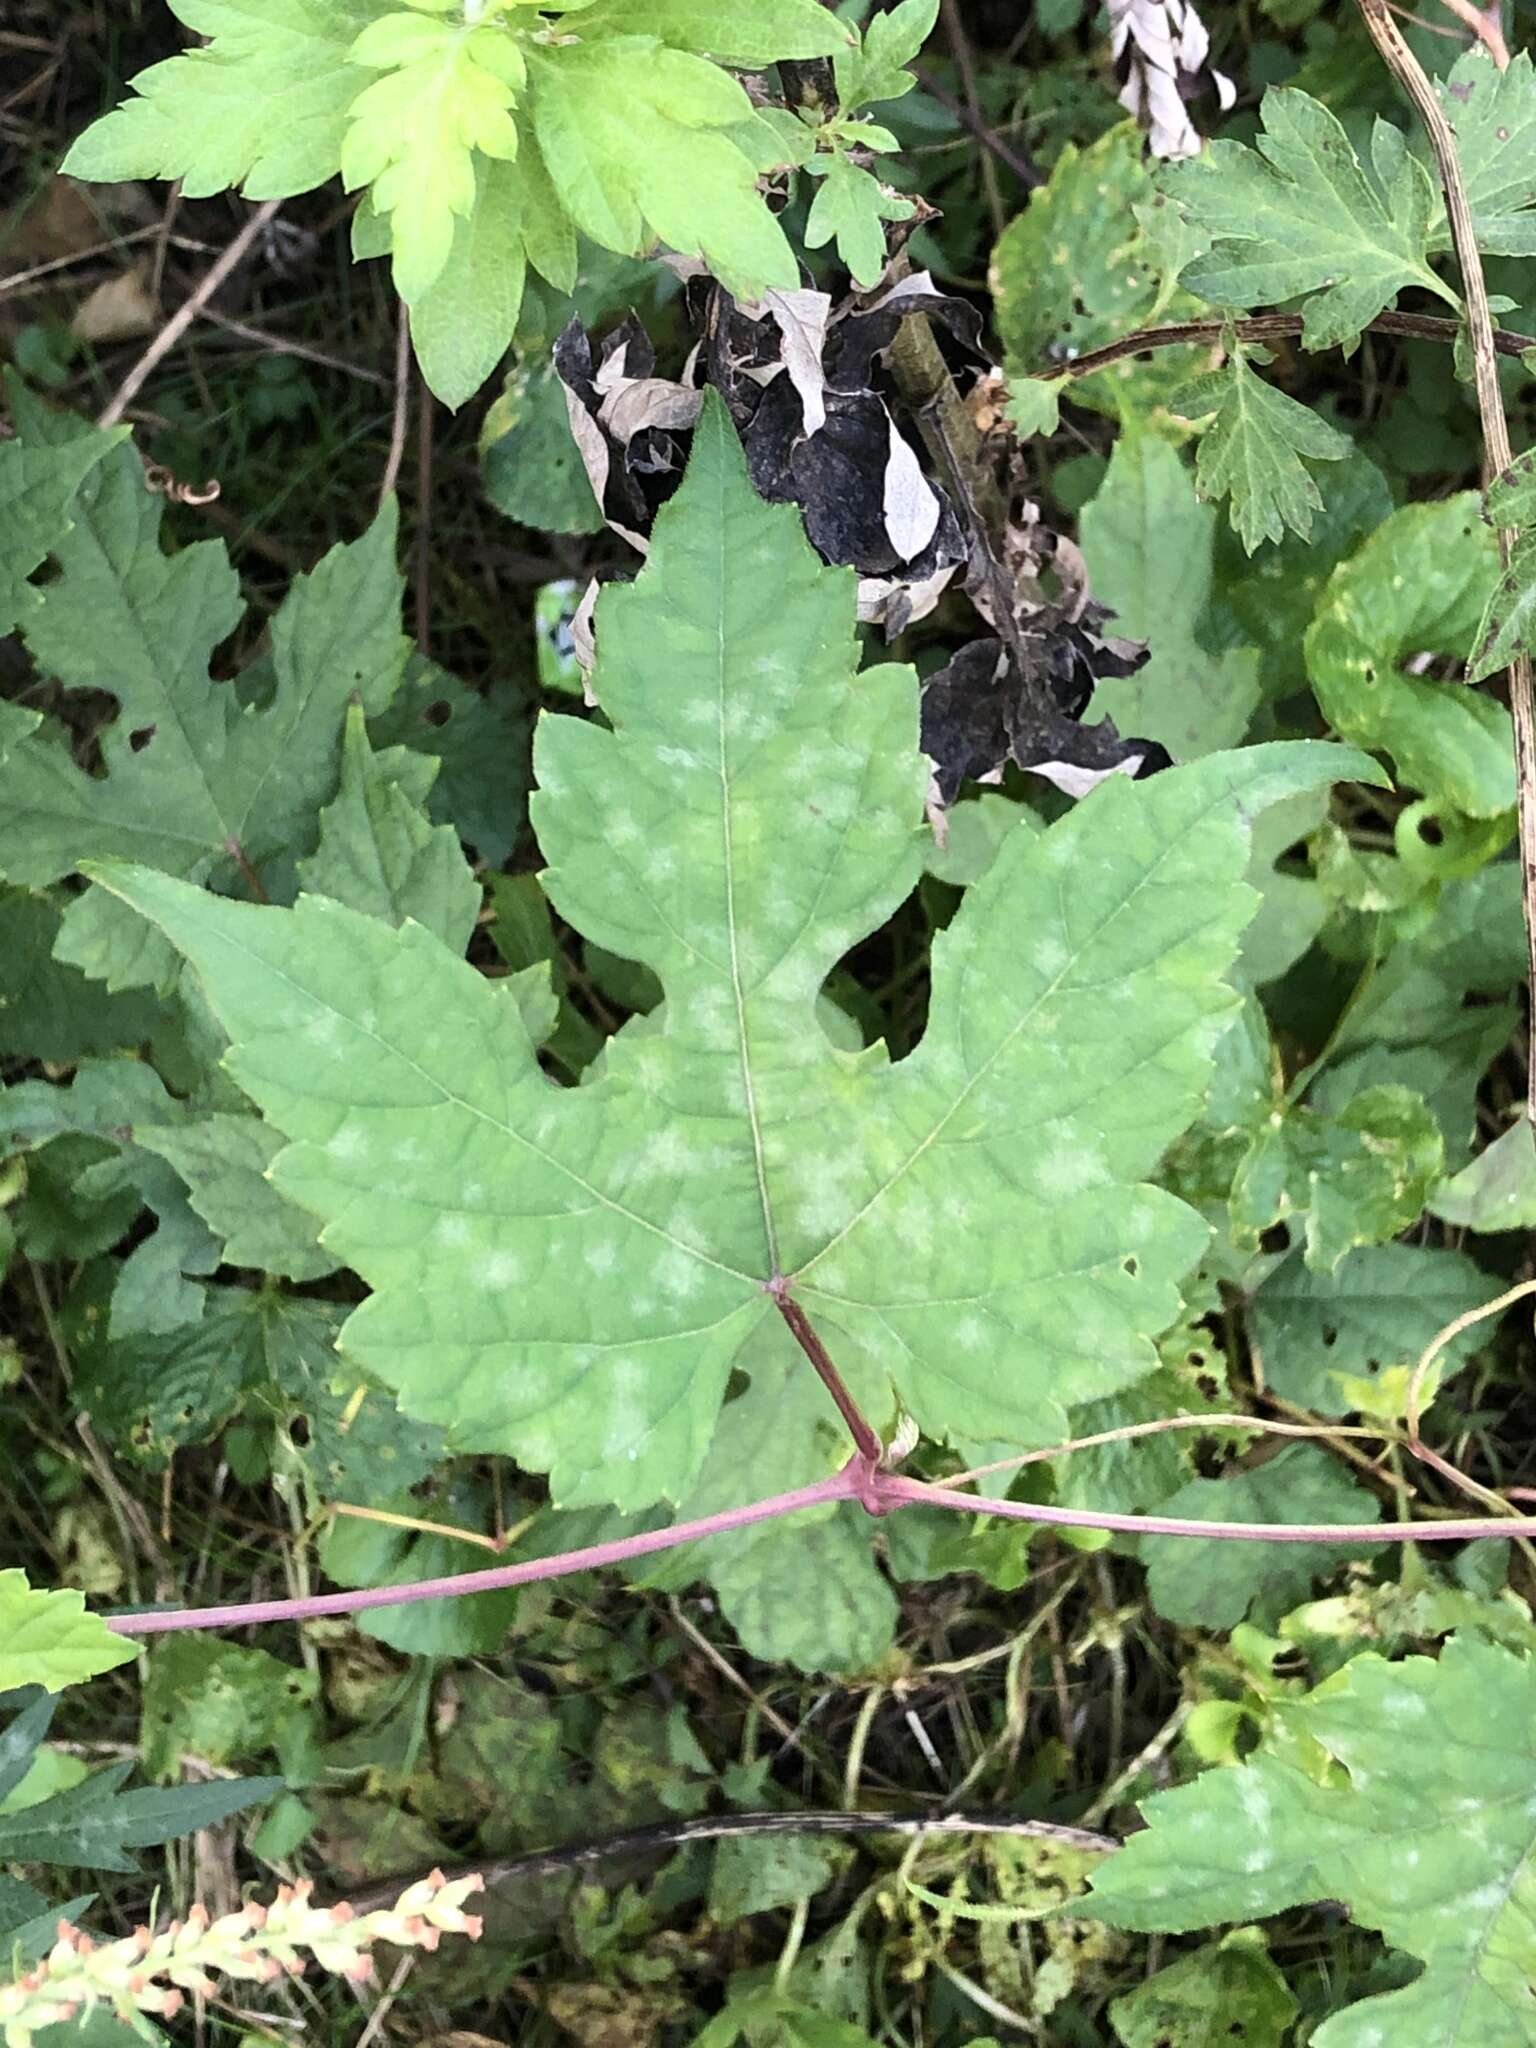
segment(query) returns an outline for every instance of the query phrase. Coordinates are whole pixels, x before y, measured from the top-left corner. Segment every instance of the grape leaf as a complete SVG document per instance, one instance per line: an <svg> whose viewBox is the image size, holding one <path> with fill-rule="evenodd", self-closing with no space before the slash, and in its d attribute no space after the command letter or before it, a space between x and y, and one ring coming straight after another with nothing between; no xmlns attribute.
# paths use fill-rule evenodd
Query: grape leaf
<svg viewBox="0 0 1536 2048"><path fill-rule="evenodd" d="M1240 646L1208 653L1197 637L1211 599L1216 512L1200 501L1179 452L1152 434L1128 427L1117 440L1103 484L1081 514L1080 537L1094 595L1114 613L1116 631L1149 644L1150 660L1132 677L1100 679L1085 719L1111 716L1120 731L1160 741L1176 759L1190 759L1240 742L1258 698L1257 652Z"/></svg>
<svg viewBox="0 0 1536 2048"><path fill-rule="evenodd" d="M1211 237L1213 246L1184 269L1181 283L1213 304L1246 308L1304 298L1303 346L1313 349L1353 343L1368 322L1409 285L1422 287L1456 307L1459 301L1426 260L1435 189L1423 165L1408 154L1403 132L1378 118L1371 137L1371 173L1367 173L1337 117L1304 91L1275 87L1264 94L1257 146L1217 140L1198 156L1169 166L1162 180L1195 228Z"/></svg>
<svg viewBox="0 0 1536 2048"><path fill-rule="evenodd" d="M172 1126L134 1125L134 1141L172 1166L189 1188L191 1208L223 1242L222 1260L300 1281L315 1280L336 1270L337 1261L318 1247L316 1221L275 1189L266 1174L282 1142L259 1118L216 1112L203 1119Z"/></svg>
<svg viewBox="0 0 1536 2048"><path fill-rule="evenodd" d="M1486 694L1400 667L1407 656L1430 653L1465 659L1499 574L1496 549L1474 493L1461 493L1432 503L1407 506L1394 513L1330 578L1305 642L1307 668L1320 706L1336 732L1347 740L1392 754L1399 778L1435 802L1477 818L1492 818L1514 806L1515 794L1510 719L1506 710Z"/></svg>
<svg viewBox="0 0 1536 2048"><path fill-rule="evenodd" d="M878 925L914 886L926 769L917 749L916 679L904 668L855 673L853 577L818 562L793 511L757 500L721 406L707 401L683 486L660 514L642 577L600 599L597 691L613 730L574 717L545 719L537 748L536 820L556 909L597 943L654 969L667 991L658 1021L609 1041L597 1076L575 1091L549 1085L513 1004L431 935L308 897L293 911L228 902L146 869L114 870L110 883L185 950L233 1041L228 1067L292 1144L272 1169L277 1186L326 1219L326 1242L377 1290L347 1323L346 1352L402 1392L405 1409L550 1472L557 1502L638 1508L703 1487L721 1400L738 1365L760 1397L725 1413L759 1413L756 1477L827 1470L841 1449L829 1405L775 1309L769 1283L791 1285L879 1427L903 1404L936 1436L1041 1443L1063 1434L1064 1404L1112 1391L1148 1372L1205 1228L1182 1204L1139 1182L1197 1108L1232 997L1220 980L1252 898L1242 883L1247 821L1268 801L1369 762L1341 750L1254 748L1135 784L1112 777L1047 834L1013 834L936 947L928 1036L905 1061L835 1051L815 1019L820 984L854 939Z"/></svg>
<svg viewBox="0 0 1536 2048"><path fill-rule="evenodd" d="M33 888L67 875L85 852L145 859L178 874L213 874L244 888L240 860L252 869L290 848L334 786L344 710L354 692L370 712L384 709L399 683L407 647L399 628L400 579L394 560L395 513L390 505L358 542L333 548L312 573L296 579L272 624L269 689L258 704L209 679L209 657L241 621L238 587L221 543L203 542L166 556L158 542L165 499L149 490L137 455L121 447L102 460L79 494L73 530L55 546L60 571L25 627L38 665L71 689L105 689L119 700L119 717L100 737L105 775L91 776L75 765L61 728L51 721L13 746L0 768L0 873ZM159 980L170 959L140 924L90 891L66 910L59 950L76 964L104 970L116 988Z"/></svg>
<svg viewBox="0 0 1536 2048"><path fill-rule="evenodd" d="M1341 1395L1339 1375L1362 1379L1414 1365L1430 1341L1455 1318L1488 1302L1495 1290L1485 1274L1459 1252L1422 1246L1386 1244L1353 1250L1332 1273L1314 1271L1294 1254L1266 1276L1250 1303L1250 1328L1267 1385L1288 1401L1324 1416L1342 1415L1353 1405ZM1438 1376L1425 1387L1426 1403L1438 1381L1460 1369L1491 1336L1486 1324L1460 1333L1440 1355Z"/></svg>
<svg viewBox="0 0 1536 2048"><path fill-rule="evenodd" d="M409 917L428 928L458 953L466 949L480 906L480 889L451 826L430 824L423 807L438 770L438 762L400 747L374 753L368 739L360 704L347 709L338 794L320 815L318 849L297 864L300 886L397 925Z"/></svg>
<svg viewBox="0 0 1536 2048"><path fill-rule="evenodd" d="M752 107L739 83L703 59L662 45L656 38L629 34L587 43L543 45L528 48L532 122L549 176L576 226L606 248L637 254L652 234L680 253L701 257L737 297L757 300L768 287L792 290L798 283L797 265L783 232L756 192L757 167L726 131L750 118Z"/></svg>
<svg viewBox="0 0 1536 2048"><path fill-rule="evenodd" d="M83 1595L73 1590L50 1590L31 1587L23 1570L0 1570L0 1694L32 1685L53 1693L132 1660L136 1650L128 1639L113 1632L99 1616L85 1612Z"/></svg>
<svg viewBox="0 0 1536 2048"><path fill-rule="evenodd" d="M1175 1536L1140 1537L1138 1547L1148 1570L1148 1590L1155 1609L1169 1621L1228 1631L1250 1614L1271 1627L1280 1615L1310 1594L1314 1580L1338 1569L1343 1561L1338 1546L1298 1542L1193 1542ZM1269 1461L1219 1479L1196 1478L1159 1505L1158 1512L1177 1518L1232 1522L1360 1523L1378 1520L1380 1503L1354 1481L1341 1461L1317 1445L1289 1444Z"/></svg>
<svg viewBox="0 0 1536 2048"><path fill-rule="evenodd" d="M1245 1927L1168 1965L1126 1994L1110 2002L1110 2020L1124 2048L1279 2048L1299 2008L1282 1974L1271 1959L1261 1931Z"/></svg>
<svg viewBox="0 0 1536 2048"><path fill-rule="evenodd" d="M70 528L72 504L80 484L112 446L126 437L126 428L107 432L84 431L60 445L42 444L18 437L0 443L0 525L5 533L5 548L0 554L0 635L10 634L43 599L28 580ZM14 372L6 371L6 389L14 404L20 386Z"/></svg>
<svg viewBox="0 0 1536 2048"><path fill-rule="evenodd" d="M1234 347L1222 369L1192 379L1170 397L1171 408L1192 420L1213 414L1196 451L1196 477L1201 496L1214 500L1228 497L1230 521L1250 556L1263 541L1280 542L1288 530L1307 540L1323 497L1306 461L1337 461L1352 452L1348 438L1311 411L1255 374L1244 352Z"/></svg>
<svg viewBox="0 0 1536 2048"><path fill-rule="evenodd" d="M209 43L155 64L129 81L134 96L96 122L73 144L62 167L64 174L89 180L180 179L187 198L204 197L238 185L253 199L280 198L303 192L322 183L338 170L349 107L368 82L368 73L349 62L349 47L378 10L369 0L169 0L175 16Z"/></svg>
<svg viewBox="0 0 1536 2048"><path fill-rule="evenodd" d="M1404 1987L1351 2005L1327 2018L1311 2037L1317 2048L1384 2048L1388 2042L1434 2043L1436 2048L1530 2048L1533 1973L1528 1870L1536 1839L1536 1664L1470 1635L1450 1638L1437 1661L1415 1656L1394 1664L1367 1652L1302 1700L1273 1702L1282 1730L1244 1764L1208 1770L1192 1783L1145 1801L1146 1828L1092 1872L1092 1896L1078 1909L1122 1927L1173 1932L1330 1899L1343 1901L1353 1920L1424 1963L1423 1973ZM1321 1784L1282 1752L1300 1736L1319 1745L1342 1769Z"/></svg>

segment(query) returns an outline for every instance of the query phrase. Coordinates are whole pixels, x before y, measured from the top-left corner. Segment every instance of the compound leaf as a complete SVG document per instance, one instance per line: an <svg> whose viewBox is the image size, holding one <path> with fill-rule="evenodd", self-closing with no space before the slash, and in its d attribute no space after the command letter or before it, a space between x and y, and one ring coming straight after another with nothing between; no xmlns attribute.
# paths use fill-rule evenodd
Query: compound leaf
<svg viewBox="0 0 1536 2048"><path fill-rule="evenodd" d="M550 1473L557 1502L636 1508L684 1496L701 1475L733 1369L768 1406L758 1470L826 1471L841 1453L828 1402L776 1311L769 1284L791 1285L878 1427L902 1404L932 1433L962 1441L1050 1442L1064 1433L1064 1405L1110 1392L1148 1372L1206 1228L1182 1203L1140 1182L1197 1109L1233 998L1221 981L1254 898L1242 883L1248 820L1269 801L1370 763L1342 750L1262 746L1136 783L1113 777L1048 833L1013 833L936 946L928 1036L906 1060L835 1050L816 1019L820 986L850 945L882 922L916 882L926 769L917 747L917 683L906 668L855 672L853 577L816 559L793 511L757 499L720 404L708 401L683 487L658 517L646 571L600 599L597 693L613 729L572 716L545 719L536 751L535 815L552 903L592 941L659 974L667 999L646 1033L621 1032L585 1086L561 1091L542 1072L514 1004L418 924L397 929L316 897L286 910L231 902L145 869L114 870L110 883L185 950L232 1040L229 1069L291 1143L272 1169L277 1186L325 1220L325 1242L376 1290L346 1325L345 1351L463 1443L506 1450Z"/></svg>
<svg viewBox="0 0 1536 2048"><path fill-rule="evenodd" d="M128 1639L111 1631L99 1616L85 1612L83 1595L77 1591L32 1588L21 1569L0 1570L0 1693L37 1685L49 1692L86 1680L133 1658L136 1649Z"/></svg>
<svg viewBox="0 0 1536 2048"><path fill-rule="evenodd" d="M289 197L325 182L339 167L349 106L368 82L369 73L349 62L349 47L377 10L368 0L169 0L176 17L208 43L148 67L130 82L134 96L96 122L74 143L62 167L66 174L88 180L181 179L188 198L204 197L238 185L253 199Z"/></svg>
<svg viewBox="0 0 1536 2048"><path fill-rule="evenodd" d="M908 67L921 51L937 19L939 0L900 0L897 5L871 16L853 48L841 47L833 57L838 102L844 110L887 101L906 95L917 81Z"/></svg>
<svg viewBox="0 0 1536 2048"><path fill-rule="evenodd" d="M1211 237L1213 246L1183 270L1182 284L1214 304L1245 308L1305 298L1303 344L1312 350L1354 342L1368 322L1410 284L1457 305L1457 300L1426 259L1435 190L1424 167L1408 154L1402 131L1379 119L1374 127L1368 173L1336 116L1305 92L1289 87L1266 91L1257 146L1218 140L1196 157L1169 167L1163 180L1196 229Z"/></svg>
<svg viewBox="0 0 1536 2048"><path fill-rule="evenodd" d="M1240 1917L1255 1918L1326 1899L1342 1900L1354 1921L1425 1964L1413 1983L1337 2011L1311 2036L1317 2048L1379 2048L1387 2042L1435 2043L1435 2048L1529 2048L1534 1963L1529 1872L1536 1839L1536 1664L1472 1635L1450 1637L1438 1661L1415 1656L1396 1663L1363 1653L1307 1697L1275 1707L1282 1728L1245 1764L1208 1770L1192 1783L1144 1802L1147 1828L1092 1873L1092 1897L1079 1909L1127 1928L1179 1932ZM1298 1735L1318 1744L1340 1767L1321 1783L1290 1761Z"/></svg>
<svg viewBox="0 0 1536 2048"><path fill-rule="evenodd" d="M1193 420L1214 413L1200 441L1196 459L1196 477L1201 496L1215 500L1229 498L1229 520L1251 555L1263 541L1281 542L1288 529L1306 540L1323 498L1306 462L1340 460L1352 451L1348 438L1311 411L1255 374L1243 352L1234 348L1223 368L1186 382L1169 400L1173 409Z"/></svg>

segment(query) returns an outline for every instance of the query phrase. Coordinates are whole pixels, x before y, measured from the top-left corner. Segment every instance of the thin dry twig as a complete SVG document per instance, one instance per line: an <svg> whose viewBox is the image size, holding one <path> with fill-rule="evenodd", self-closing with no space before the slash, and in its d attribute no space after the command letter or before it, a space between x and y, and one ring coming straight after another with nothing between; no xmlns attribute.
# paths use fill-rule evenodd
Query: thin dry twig
<svg viewBox="0 0 1536 2048"><path fill-rule="evenodd" d="M212 296L246 256L265 227L274 219L283 201L269 200L260 205L200 280L187 300L170 316L129 371L96 422L103 428L117 423L159 363L172 350Z"/></svg>
<svg viewBox="0 0 1536 2048"><path fill-rule="evenodd" d="M403 458L407 432L412 360L408 309L402 301L398 310L394 378L394 403L390 443L379 495L380 506L396 489Z"/></svg>
<svg viewBox="0 0 1536 2048"><path fill-rule="evenodd" d="M1417 1454L1422 1454L1420 1426L1422 1390L1430 1368L1449 1343L1465 1330L1501 1313L1504 1309L1536 1292L1536 1278L1517 1284L1488 1303L1460 1315L1438 1332L1419 1358L1410 1380L1405 1403L1405 1424L1409 1448Z"/></svg>
<svg viewBox="0 0 1536 2048"><path fill-rule="evenodd" d="M1484 45L1497 68L1505 70L1510 63L1510 53L1503 33L1497 0L1494 5L1479 7L1474 0L1440 0L1440 4L1453 15Z"/></svg>
<svg viewBox="0 0 1536 2048"><path fill-rule="evenodd" d="M1412 102L1426 132L1438 168L1464 292L1487 469L1494 476L1510 467L1512 452L1499 382L1494 329L1471 209L1452 130L1429 78L1399 31L1386 0L1357 0L1362 18L1384 60ZM1536 1027L1536 706L1530 655L1520 652L1508 665L1509 691L1514 730L1521 873L1528 951L1528 992L1532 1003L1530 1023ZM1528 1055L1526 1118L1536 1126L1536 1058ZM1498 529L1500 556L1507 569L1516 538L1511 528Z"/></svg>

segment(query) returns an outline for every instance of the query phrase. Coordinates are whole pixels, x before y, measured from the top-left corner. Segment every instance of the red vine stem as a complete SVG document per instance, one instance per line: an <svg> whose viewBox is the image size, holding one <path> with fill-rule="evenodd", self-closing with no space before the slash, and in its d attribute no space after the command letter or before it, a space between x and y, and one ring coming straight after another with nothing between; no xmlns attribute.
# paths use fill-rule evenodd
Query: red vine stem
<svg viewBox="0 0 1536 2048"><path fill-rule="evenodd" d="M1069 1509L1052 1505L983 1498L880 1470L859 1453L834 1475L803 1487L689 1521L544 1558L413 1583L309 1596L104 1617L113 1631L130 1636L318 1618L532 1583L605 1567L829 1503L854 1500L876 1515L916 1506L993 1515L1050 1526L1083 1528L1136 1535L1162 1535L1230 1541L1255 1541L1349 1545L1501 1538L1536 1529L1536 1516L1506 1516L1432 1522L1336 1524L1240 1523Z"/></svg>

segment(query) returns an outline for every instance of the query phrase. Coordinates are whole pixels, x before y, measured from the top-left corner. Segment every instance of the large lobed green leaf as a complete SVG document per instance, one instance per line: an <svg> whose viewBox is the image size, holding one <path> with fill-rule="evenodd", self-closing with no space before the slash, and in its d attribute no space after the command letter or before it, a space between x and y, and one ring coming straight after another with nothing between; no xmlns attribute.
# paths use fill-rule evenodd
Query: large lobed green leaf
<svg viewBox="0 0 1536 2048"><path fill-rule="evenodd" d="M1136 784L1114 777L1048 833L1013 832L935 949L929 1031L908 1059L836 1050L817 1018L820 986L846 950L898 906L918 876L926 767L917 749L916 678L900 667L856 672L852 576L815 558L792 511L757 499L721 407L705 409L684 486L659 518L647 569L599 602L597 695L613 729L576 717L546 718L537 742L535 815L552 902L589 939L656 972L667 1000L645 1030L621 1032L583 1088L552 1086L515 1004L418 924L391 925L315 898L290 911L231 903L144 869L113 869L109 885L159 924L191 961L232 1041L229 1069L291 1143L271 1170L277 1187L324 1219L323 1243L375 1290L346 1326L344 1350L462 1444L500 1449L547 1471L565 1505L736 1502L831 1468L846 1450L829 1402L769 1298L769 1283L790 1284L878 1427L906 1408L932 1433L963 1444L1047 1442L1064 1433L1064 1410L1148 1373L1206 1229L1181 1202L1141 1182L1198 1107L1234 997L1222 980L1255 897L1243 884L1248 822L1269 801L1370 763L1343 750L1260 746Z"/></svg>
<svg viewBox="0 0 1536 2048"><path fill-rule="evenodd" d="M1318 2048L1383 2048L1397 2042L1445 2048L1528 2048L1536 2033L1532 1983L1536 1975L1536 1735L1536 1665L1468 1634L1449 1639L1438 1661L1415 1656L1398 1663L1362 1654L1303 1700L1277 1706L1283 1729L1243 1765L1209 1770L1193 1783L1145 1802L1148 1827L1094 1872L1087 1911L1127 1928L1176 1932L1330 1899L1342 1900L1355 1921L1424 1963L1423 1974L1400 1989L1355 2003L1327 2019L1312 2037ZM1321 1782L1297 1765L1297 1737L1309 1738L1337 1764Z"/></svg>

